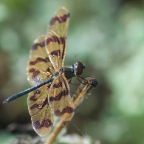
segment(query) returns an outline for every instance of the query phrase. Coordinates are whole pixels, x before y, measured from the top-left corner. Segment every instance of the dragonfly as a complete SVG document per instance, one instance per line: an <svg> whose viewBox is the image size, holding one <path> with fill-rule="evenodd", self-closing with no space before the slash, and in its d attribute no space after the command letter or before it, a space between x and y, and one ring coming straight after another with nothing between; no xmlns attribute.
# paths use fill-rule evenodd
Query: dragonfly
<svg viewBox="0 0 144 144"><path fill-rule="evenodd" d="M5 100L3 103L7 103L23 95L28 93L27 103L29 112L31 119L33 128L39 136L44 136L48 134L53 125L54 121L54 115L64 119L64 121L70 121L74 114L75 108L73 101L70 95L70 91L69 80L76 76L78 76L82 74L85 68L84 64L80 62L77 62L72 65L68 67L64 66L64 64L66 53L66 46L67 33L69 25L70 15L69 11L65 7L61 7L55 14L50 21L50 25L46 34L39 37L35 40L33 45L30 51L30 55L28 64L27 69L27 77L28 81L32 87L14 95Z"/></svg>

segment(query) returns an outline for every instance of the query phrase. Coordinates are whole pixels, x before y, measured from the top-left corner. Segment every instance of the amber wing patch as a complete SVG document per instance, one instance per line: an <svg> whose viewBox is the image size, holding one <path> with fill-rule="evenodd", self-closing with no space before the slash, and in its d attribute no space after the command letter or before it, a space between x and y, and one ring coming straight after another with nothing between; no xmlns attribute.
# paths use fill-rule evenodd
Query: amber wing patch
<svg viewBox="0 0 144 144"><path fill-rule="evenodd" d="M51 84L46 84L48 85L45 85L36 90L29 93L28 98L28 102L27 100L28 106L28 107L32 122L32 125L37 134L39 134L41 136L45 136L49 131L50 130L54 120L52 110L51 112L51 108L48 101L48 92L50 85Z"/></svg>
<svg viewBox="0 0 144 144"><path fill-rule="evenodd" d="M49 27L47 35L45 39L46 47L46 49L49 55L49 59L51 60L52 64L56 71L57 71L62 67L64 66L64 62L66 51L66 44L67 32L69 24L69 17L70 15L67 9L63 7L59 10L57 12L53 18L51 19L50 23L50 27Z"/></svg>
<svg viewBox="0 0 144 144"><path fill-rule="evenodd" d="M30 84L33 86L37 85L37 84L42 82L46 80L51 77L54 72L53 66L52 65L50 61L47 53L45 48L45 44L44 39L45 41L45 36L41 36L37 39L36 39L33 45L33 46L30 51L30 56L28 65L27 70L27 78Z"/></svg>
<svg viewBox="0 0 144 144"><path fill-rule="evenodd" d="M74 112L74 105L70 96L70 90L69 85L64 75L65 74L62 74L58 76L53 82L50 88L49 93L49 101L51 104L51 106L53 110L55 115L61 117L65 114L66 115L64 120L66 121L70 120L73 116Z"/></svg>

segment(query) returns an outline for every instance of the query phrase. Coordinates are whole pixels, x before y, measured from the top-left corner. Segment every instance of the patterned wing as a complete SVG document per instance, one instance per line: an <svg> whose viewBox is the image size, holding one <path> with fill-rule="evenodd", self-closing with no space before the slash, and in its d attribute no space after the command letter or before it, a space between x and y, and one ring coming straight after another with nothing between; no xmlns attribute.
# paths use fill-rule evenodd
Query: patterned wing
<svg viewBox="0 0 144 144"><path fill-rule="evenodd" d="M36 90L29 93L27 101L28 105L28 107L32 122L32 125L37 134L41 136L45 136L49 131L50 130L52 125L53 125L53 121L54 121L52 112L50 106L48 102L48 91L51 84L46 84L48 85L45 85Z"/></svg>
<svg viewBox="0 0 144 144"><path fill-rule="evenodd" d="M51 83L50 83L41 87L36 90L29 93L27 101L28 107L32 122L33 127L36 132L37 133L41 136L43 136L47 134L53 124L53 114L52 114L50 106L48 102L48 93ZM45 36L40 36L34 43L30 53L30 56L28 65L27 70L27 74L28 80L32 86L34 86L50 78L54 72L54 69L48 57L48 54L45 48Z"/></svg>
<svg viewBox="0 0 144 144"><path fill-rule="evenodd" d="M49 103L50 103L55 115L61 117L61 119L64 114L65 114L65 119L64 119L65 121L69 120L73 117L74 111L74 105L70 96L70 90L69 85L66 78L65 78L64 74L60 74L53 82L51 85L49 93Z"/></svg>
<svg viewBox="0 0 144 144"><path fill-rule="evenodd" d="M36 39L34 43L32 49L31 47L29 62L27 68L27 78L29 82L32 86L34 86L46 80L51 77L54 72L53 66L52 65L48 57L48 54L45 48L45 36L41 36L37 39Z"/></svg>
<svg viewBox="0 0 144 144"><path fill-rule="evenodd" d="M67 31L68 29L70 16L68 11L67 9L63 7L64 8L59 9L55 15L51 20L50 22L50 26L48 30L48 32L45 38L46 48L47 51L49 55L49 58L52 64L55 69L55 72L59 71L60 68L64 66L64 62L66 50L66 43Z"/></svg>

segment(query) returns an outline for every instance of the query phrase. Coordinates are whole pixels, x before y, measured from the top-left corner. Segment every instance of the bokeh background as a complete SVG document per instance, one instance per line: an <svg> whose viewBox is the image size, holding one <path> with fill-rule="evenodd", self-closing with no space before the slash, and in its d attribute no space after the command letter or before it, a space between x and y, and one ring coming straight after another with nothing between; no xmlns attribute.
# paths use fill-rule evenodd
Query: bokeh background
<svg viewBox="0 0 144 144"><path fill-rule="evenodd" d="M99 83L99 85L91 90L91 95L88 96L76 111L75 117L73 119L69 124L68 132L71 134L79 135L83 142L102 144L144 144L144 60L144 4L143 0L79 0L22 0L1 0L0 3L0 103L6 98L15 93L30 87L27 81L26 74L26 68L29 55L29 51L34 41L40 34L45 34L50 20L53 15L60 7L64 6L68 8L71 14L70 27L69 27L67 44L68 44L66 59L65 64L71 64L76 61L82 61L87 66L83 76L92 76L96 78ZM16 137L14 130L18 134L27 134L26 130L20 130L24 127L25 129L29 123L31 128L30 117L28 113L26 100L27 96L24 96L10 103L4 105L0 105L0 142L4 144L10 144ZM28 135L36 136L35 132Z"/></svg>

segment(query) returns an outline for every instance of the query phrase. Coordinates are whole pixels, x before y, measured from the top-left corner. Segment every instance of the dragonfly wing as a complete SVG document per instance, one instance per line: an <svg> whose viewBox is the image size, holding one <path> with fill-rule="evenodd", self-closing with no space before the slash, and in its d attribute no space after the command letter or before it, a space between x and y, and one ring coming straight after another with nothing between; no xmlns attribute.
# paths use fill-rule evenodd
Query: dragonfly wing
<svg viewBox="0 0 144 144"><path fill-rule="evenodd" d="M63 7L56 12L55 16L51 19L50 24L50 28L49 26L48 32L45 38L45 41L46 49L49 55L49 58L52 64L56 71L59 71L60 68L64 66L64 62L66 51L66 42L67 32L69 24L69 13L67 9Z"/></svg>
<svg viewBox="0 0 144 144"><path fill-rule="evenodd" d="M27 78L29 82L32 86L34 86L50 78L54 72L54 69L49 59L48 54L45 48L45 36L41 36L37 39L36 39L34 43L32 48L31 48L29 60L27 68Z"/></svg>
<svg viewBox="0 0 144 144"><path fill-rule="evenodd" d="M45 85L36 90L33 91L29 93L27 101L28 105L28 109L31 117L32 123L32 125L37 134L41 136L45 136L49 131L50 130L54 120L52 110L51 112L51 108L48 101L48 92L50 85L51 84L46 84L48 85Z"/></svg>
<svg viewBox="0 0 144 144"><path fill-rule="evenodd" d="M32 48L30 54L29 62L27 68L27 75L29 83L33 86L37 85L43 82L52 77L52 75L56 73L54 72L59 72L59 75L54 79L52 83L47 84L29 93L27 103L28 103L28 107L32 122L33 127L36 132L41 136L43 136L47 134L53 124L54 119L53 118L53 111L57 116L62 117L64 114L65 116L64 120L68 120L71 119L74 113L74 106L72 100L70 96L70 89L67 80L64 75L65 74L59 70L64 66L64 62L66 51L66 41L67 31L69 23L69 13L67 9L65 8L61 8L51 20L49 30L48 28L48 33L44 36L40 36L34 43Z"/></svg>
<svg viewBox="0 0 144 144"><path fill-rule="evenodd" d="M50 88L49 93L49 102L51 105L55 115L60 117L67 121L68 120L69 120L73 117L74 113L74 105L70 96L70 90L68 82L64 75L65 74L60 74L53 82ZM61 116L66 115L63 117Z"/></svg>

